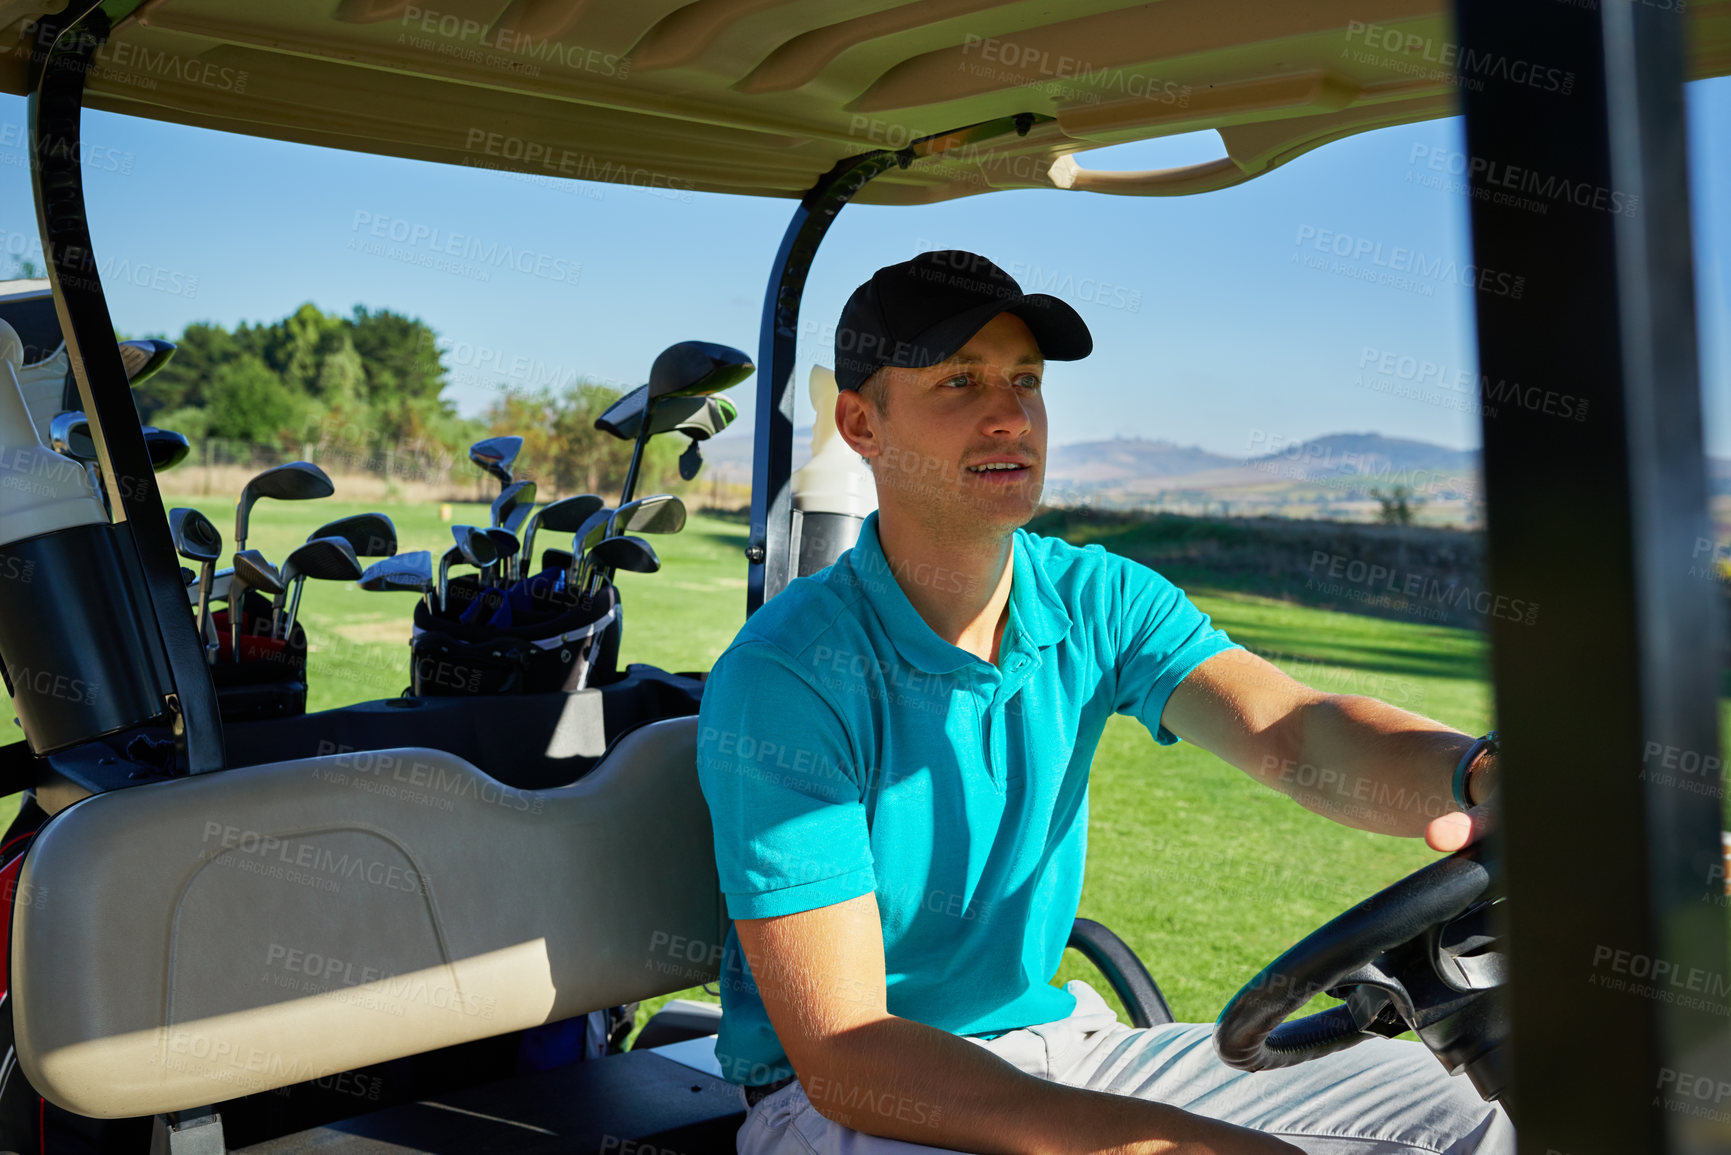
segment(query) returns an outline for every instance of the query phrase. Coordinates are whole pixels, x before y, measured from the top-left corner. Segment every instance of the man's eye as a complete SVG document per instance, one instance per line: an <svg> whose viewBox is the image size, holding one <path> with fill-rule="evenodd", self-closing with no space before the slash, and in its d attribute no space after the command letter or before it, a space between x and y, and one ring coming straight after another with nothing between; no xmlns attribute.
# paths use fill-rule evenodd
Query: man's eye
<svg viewBox="0 0 1731 1155"><path fill-rule="evenodd" d="M1024 374L1017 378L1017 384L1029 388L1039 388L1041 384L1041 379L1039 375L1030 373Z"/></svg>
<svg viewBox="0 0 1731 1155"><path fill-rule="evenodd" d="M958 386L965 386L970 383L971 379L967 374L961 374L945 379L942 383L943 387Z"/></svg>

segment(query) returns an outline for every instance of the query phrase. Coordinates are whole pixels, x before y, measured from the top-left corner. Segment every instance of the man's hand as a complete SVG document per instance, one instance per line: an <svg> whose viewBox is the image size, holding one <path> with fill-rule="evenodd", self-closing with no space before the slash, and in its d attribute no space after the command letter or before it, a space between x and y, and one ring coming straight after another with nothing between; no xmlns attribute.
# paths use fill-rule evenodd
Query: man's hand
<svg viewBox="0 0 1731 1155"><path fill-rule="evenodd" d="M1494 803L1488 802L1467 811L1456 811L1441 815L1428 823L1424 838L1431 849L1449 854L1478 841L1493 829L1497 809Z"/></svg>
<svg viewBox="0 0 1731 1155"><path fill-rule="evenodd" d="M1444 814L1428 823L1425 833L1426 844L1438 852L1452 853L1480 840L1495 827L1495 819L1500 809L1495 798L1497 782L1499 755L1482 755L1469 771L1466 796L1479 802L1472 809Z"/></svg>

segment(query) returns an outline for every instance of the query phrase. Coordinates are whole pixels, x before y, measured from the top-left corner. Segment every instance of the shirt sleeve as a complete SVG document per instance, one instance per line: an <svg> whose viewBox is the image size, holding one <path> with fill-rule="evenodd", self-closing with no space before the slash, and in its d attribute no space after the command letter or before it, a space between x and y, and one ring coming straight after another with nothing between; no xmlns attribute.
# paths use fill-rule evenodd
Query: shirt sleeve
<svg viewBox="0 0 1731 1155"><path fill-rule="evenodd" d="M731 918L764 918L796 913L838 903L875 890L876 882L861 782L844 725L833 708L774 645L754 641L727 651L709 673L700 707L697 755L699 781L711 815L719 881Z"/></svg>
<svg viewBox="0 0 1731 1155"><path fill-rule="evenodd" d="M1240 648L1174 584L1145 565L1108 553L1111 578L1108 588L1118 601L1110 618L1118 627L1116 712L1136 716L1162 746L1174 744L1180 739L1160 723L1164 708L1173 690L1203 661L1224 650Z"/></svg>

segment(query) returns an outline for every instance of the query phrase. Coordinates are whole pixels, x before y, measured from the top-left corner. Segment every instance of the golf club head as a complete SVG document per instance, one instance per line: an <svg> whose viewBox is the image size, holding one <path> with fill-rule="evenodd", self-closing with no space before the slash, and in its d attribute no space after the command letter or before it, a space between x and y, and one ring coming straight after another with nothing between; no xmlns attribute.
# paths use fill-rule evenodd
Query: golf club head
<svg viewBox="0 0 1731 1155"><path fill-rule="evenodd" d="M223 544L219 531L205 514L193 508L177 507L169 512L169 523L171 538L179 555L198 564L213 563L222 555Z"/></svg>
<svg viewBox="0 0 1731 1155"><path fill-rule="evenodd" d="M50 441L52 449L82 463L96 462L97 454L86 416L82 411L69 410L58 413L50 422Z"/></svg>
<svg viewBox="0 0 1731 1155"><path fill-rule="evenodd" d="M515 535L519 533L521 528L531 515L534 507L532 501L525 501L520 503L505 516L501 527Z"/></svg>
<svg viewBox="0 0 1731 1155"><path fill-rule="evenodd" d="M622 506L614 513L607 527L607 537L635 533L670 534L680 532L684 527L687 515L685 506L678 496L670 494L659 494L637 499Z"/></svg>
<svg viewBox="0 0 1731 1155"><path fill-rule="evenodd" d="M519 436L497 436L484 439L473 444L469 451L470 460L484 471L498 479L502 486L508 486L513 480L512 467L523 446L523 438Z"/></svg>
<svg viewBox="0 0 1731 1155"><path fill-rule="evenodd" d="M495 548L501 570L508 572L514 559L519 553L520 543L515 534L509 530L501 527L491 527L484 532Z"/></svg>
<svg viewBox="0 0 1731 1155"><path fill-rule="evenodd" d="M658 355L652 366L647 387L649 402L676 396L705 396L723 391L745 380L754 372L755 366L743 351L717 343L700 341L684 341L671 346Z"/></svg>
<svg viewBox="0 0 1731 1155"><path fill-rule="evenodd" d="M246 483L237 506L235 540L237 547L244 546L252 506L261 498L267 497L279 500L307 500L331 496L334 492L334 485L326 473L312 462L295 461L264 470Z"/></svg>
<svg viewBox="0 0 1731 1155"><path fill-rule="evenodd" d="M86 415L80 411L63 411L52 419L50 425L50 445L58 452L86 464L96 462L98 455ZM182 462L190 453L190 443L182 433L143 425L142 431L153 471L159 473Z"/></svg>
<svg viewBox="0 0 1731 1155"><path fill-rule="evenodd" d="M497 548L485 530L472 526L461 525L451 527L455 542L455 548L464 562L476 568L485 568L498 560Z"/></svg>
<svg viewBox="0 0 1731 1155"><path fill-rule="evenodd" d="M542 527L561 534L574 533L591 514L605 506L605 500L595 494L583 494L560 499L538 508L529 518L514 572L518 580L525 576L525 568L533 563L535 538Z"/></svg>
<svg viewBox="0 0 1731 1155"><path fill-rule="evenodd" d="M254 589L273 597L286 587L281 574L257 549L238 551L234 556L232 583Z"/></svg>
<svg viewBox="0 0 1731 1155"><path fill-rule="evenodd" d="M190 452L190 443L182 433L145 425L142 429L153 472L162 472L180 463Z"/></svg>
<svg viewBox="0 0 1731 1155"><path fill-rule="evenodd" d="M286 588L278 571L256 550L241 550L234 555L233 571L229 584L229 624L232 658L238 663L240 659L239 639L245 611L245 596L248 589L257 589L268 597L274 598Z"/></svg>
<svg viewBox="0 0 1731 1155"><path fill-rule="evenodd" d="M291 635L303 584L308 577L326 580L358 580L363 570L350 544L344 537L314 537L290 552L280 569L285 588L293 590L292 598L288 600L287 626L280 635L286 638ZM278 593L273 607L271 633L274 638L278 635L286 594Z"/></svg>
<svg viewBox="0 0 1731 1155"><path fill-rule="evenodd" d="M605 499L593 494L582 494L561 499L543 506L535 515L535 526L559 534L575 534L590 516L606 507Z"/></svg>
<svg viewBox="0 0 1731 1155"><path fill-rule="evenodd" d="M337 519L323 525L307 537L308 541L324 537L341 537L348 541L357 557L387 558L396 554L398 546L397 534L392 520L382 513L370 512Z"/></svg>
<svg viewBox="0 0 1731 1155"><path fill-rule="evenodd" d="M604 507L587 518L574 534L572 552L579 558L606 536L606 529L615 511Z"/></svg>
<svg viewBox="0 0 1731 1155"><path fill-rule="evenodd" d="M294 549L287 557L281 569L281 575L285 585L301 577L323 580L353 581L359 579L363 571L352 545L342 536L326 536L313 538Z"/></svg>
<svg viewBox="0 0 1731 1155"><path fill-rule="evenodd" d="M284 582L292 587L293 591L288 603L287 619L280 637L291 639L305 582L309 579L344 581L358 580L364 571L348 539L338 536L312 538L295 549L285 561L283 569ZM272 634L277 637L277 615L273 609Z"/></svg>
<svg viewBox="0 0 1731 1155"><path fill-rule="evenodd" d="M516 524L521 524L521 517L526 517L534 504L537 489L535 481L523 480L509 483L493 502L491 508L491 525L495 527L506 527L510 518L521 509L522 513Z"/></svg>
<svg viewBox="0 0 1731 1155"><path fill-rule="evenodd" d="M358 580L361 588L369 591L426 593L433 583L433 563L430 551L420 550L385 557L367 568Z"/></svg>
<svg viewBox="0 0 1731 1155"><path fill-rule="evenodd" d="M639 537L623 535L605 537L590 551L591 577L585 592L591 594L616 570L644 574L655 574L660 568L659 557L647 541Z"/></svg>
<svg viewBox="0 0 1731 1155"><path fill-rule="evenodd" d="M696 477L701 467L702 459L699 441L693 440L681 454L678 460L678 473L682 480L689 481Z"/></svg>
<svg viewBox="0 0 1731 1155"><path fill-rule="evenodd" d="M176 347L173 343L160 339L147 338L122 341L119 346L122 361L130 385L135 388L146 381L166 364L176 351Z"/></svg>

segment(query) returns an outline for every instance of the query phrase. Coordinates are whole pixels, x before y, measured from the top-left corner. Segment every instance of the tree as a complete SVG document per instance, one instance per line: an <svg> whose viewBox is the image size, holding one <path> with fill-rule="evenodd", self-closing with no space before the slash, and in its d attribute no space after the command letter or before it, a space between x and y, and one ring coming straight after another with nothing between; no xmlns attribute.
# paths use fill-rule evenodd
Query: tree
<svg viewBox="0 0 1731 1155"><path fill-rule="evenodd" d="M1412 524L1415 507L1423 504L1422 499L1415 499L1411 487L1403 485L1396 485L1386 494L1380 489L1371 489L1371 496L1377 499L1381 507L1379 519L1382 524L1407 526Z"/></svg>
<svg viewBox="0 0 1731 1155"><path fill-rule="evenodd" d="M212 436L275 446L296 435L302 426L306 402L304 395L290 388L256 355L244 354L237 359L218 366L207 387L208 434Z"/></svg>
<svg viewBox="0 0 1731 1155"><path fill-rule="evenodd" d="M149 422L157 412L187 407L202 408L208 403L207 387L219 367L240 358L243 351L233 334L218 325L200 322L188 325L178 340L176 353L160 370L134 392L141 415Z"/></svg>

